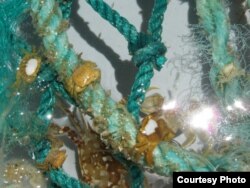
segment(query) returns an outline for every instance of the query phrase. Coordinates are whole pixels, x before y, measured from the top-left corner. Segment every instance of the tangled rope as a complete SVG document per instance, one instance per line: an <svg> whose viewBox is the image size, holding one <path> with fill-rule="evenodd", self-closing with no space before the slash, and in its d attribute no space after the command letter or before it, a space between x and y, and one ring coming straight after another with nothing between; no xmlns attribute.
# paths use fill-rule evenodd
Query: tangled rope
<svg viewBox="0 0 250 188"><path fill-rule="evenodd" d="M146 33L138 33L133 25L120 15L101 0L88 0L89 4L123 34L127 40L130 53L132 56L132 62L139 68L138 73L129 98L127 107L129 111L121 104L114 102L111 98L105 91L100 84L100 72L94 63L85 61L79 58L68 41L66 33L67 26L65 23L69 17L70 9L72 1L52 0L46 0L40 1L34 0L30 0L31 12L35 28L41 37L45 49L44 53L49 64L49 66L44 65L41 70L34 84L36 86L46 84L41 95L39 107L34 115L42 121L34 121L32 126L24 128L25 124L19 127L14 122L18 121L18 118L10 123L1 119L1 123L8 124L12 124L17 127L19 132L31 135L37 133L43 135L45 131L41 133L37 130L46 130L52 120L48 117L54 110L56 92L60 93L65 99L89 112L94 119L96 131L102 137L102 141L111 148L114 153L123 154L116 156L121 162L127 166L132 178L138 177L134 182L133 187L141 186L143 177L140 169L135 164L150 167L154 172L164 175L169 175L174 171L215 171L215 165L219 164L223 164L223 161L211 155L208 161L207 156L203 156L191 151L186 150L173 143L166 141L159 142L152 152L153 163L150 166L144 156L137 158L136 147L139 128L139 107L144 98L145 93L150 84L150 80L153 75L153 68L160 70L167 59L163 56L166 52L166 48L161 41L163 14L166 9L168 0L156 0ZM214 60L213 64L216 68L211 75L211 81L215 88L216 82L221 69L230 62L234 58L228 48L228 26L226 22L227 18L225 14L223 6L217 1L211 1L197 0L199 14L203 20L204 27L210 35L209 38L213 48L212 54ZM69 188L74 187L89 187L89 185L70 177L60 168L58 169L51 169L47 172L53 182L61 187ZM31 152L35 153L36 160L43 163L51 148L49 140L43 139L33 143ZM14 77L21 54L14 58L11 56L7 57L12 52L6 52L6 58L2 58L3 62L7 64L9 59L15 59L15 65L11 66L11 74L0 75L1 78ZM9 83L5 83L0 89L1 98L3 102L0 107L1 113L8 106L5 93L2 88L7 89L4 86L12 83L13 79ZM18 43L13 36L11 37L5 33L5 29L0 31L9 39L1 42L1 47L6 44ZM27 3L22 4L22 0L16 1L10 0L11 3L3 10L8 10L11 6L17 2L17 5L27 6ZM227 161L239 153L243 153L240 151L227 155L225 164L230 165ZM14 46L13 49L19 52L22 46ZM1 21L0 26L4 28L13 29L8 27ZM236 170L240 168L236 165L227 167ZM1 64L1 71L3 72L8 69ZM248 154L241 157L245 160L249 156ZM35 117L33 114L27 118ZM82 83L85 78L87 83ZM91 74L93 79L89 80ZM133 162L126 160L130 158ZM34 126L37 128L32 131ZM1 133L5 131L0 129Z"/></svg>
<svg viewBox="0 0 250 188"><path fill-rule="evenodd" d="M114 10L102 0L86 0L96 12L97 12L112 25L125 37L128 42L128 47L129 51L132 56L132 62L138 67L138 71L135 78L135 81L132 87L130 95L129 95L127 107L129 111L135 118L139 123L139 118L140 106L143 101L145 97L145 93L150 86L150 82L154 74L153 70L154 66L158 71L162 68L166 60L165 55L167 49L161 41L162 24L165 12L168 4L168 0L155 0L155 2L149 22L147 31L146 33L138 32L135 27L131 24L129 22L126 18L122 17L119 13Z"/></svg>

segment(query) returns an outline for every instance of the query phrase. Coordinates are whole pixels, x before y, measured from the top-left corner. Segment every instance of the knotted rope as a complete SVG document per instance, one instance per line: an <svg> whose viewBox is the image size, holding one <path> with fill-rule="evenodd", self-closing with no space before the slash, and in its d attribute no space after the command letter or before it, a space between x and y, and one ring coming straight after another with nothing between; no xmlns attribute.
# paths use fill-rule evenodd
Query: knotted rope
<svg viewBox="0 0 250 188"><path fill-rule="evenodd" d="M119 13L114 10L102 0L86 0L96 12L97 12L112 25L125 37L128 42L128 47L129 51L132 56L132 62L138 67L138 71L135 78L135 81L132 87L130 95L129 95L127 107L130 113L132 113L138 123L139 121L140 104L144 101L145 93L150 86L150 82L154 74L153 69L155 68L159 71L163 66L166 60L164 56L167 50L165 46L161 41L162 24L165 11L167 7L168 0L156 0L154 5L150 20L149 21L148 28L146 33L137 32L136 27L129 23L129 22L126 18L122 17Z"/></svg>

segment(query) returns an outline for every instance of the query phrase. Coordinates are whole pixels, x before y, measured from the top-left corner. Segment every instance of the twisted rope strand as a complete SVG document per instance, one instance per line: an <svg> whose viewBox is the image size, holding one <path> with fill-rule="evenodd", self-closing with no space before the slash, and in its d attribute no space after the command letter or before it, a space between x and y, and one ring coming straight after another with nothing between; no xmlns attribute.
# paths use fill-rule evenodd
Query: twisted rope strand
<svg viewBox="0 0 250 188"><path fill-rule="evenodd" d="M91 7L97 12L98 12L100 16L106 20L118 30L126 39L129 43L136 44L137 40L138 40L139 34L136 29L132 24L130 24L128 20L120 15L117 11L114 10L107 4L102 0L86 0Z"/></svg>
<svg viewBox="0 0 250 188"><path fill-rule="evenodd" d="M136 73L135 81L133 85L131 90L131 94L129 95L127 107L129 112L136 118L137 122L139 122L139 115L140 111L139 107L142 102L144 101L145 97L146 88L149 88L150 84L150 80L151 80L154 74L153 72L153 68L151 64L148 64L148 62L144 62L139 68L137 75Z"/></svg>
<svg viewBox="0 0 250 188"><path fill-rule="evenodd" d="M139 118L140 106L142 102L143 102L145 98L145 94L150 85L150 82L154 74L153 70L155 66L159 71L164 63L165 63L166 59L162 54L164 54L166 50L165 46L162 43L158 42L154 42L156 43L151 43L149 44L145 47L135 52L137 53L133 56L132 61L139 67L138 72L136 75L135 81L133 85L131 90L131 94L129 95L127 107L130 113L136 118L137 122L139 122Z"/></svg>
<svg viewBox="0 0 250 188"><path fill-rule="evenodd" d="M232 56L228 51L229 29L229 27L228 18L226 14L225 9L221 1L211 0L212 1L200 0L202 1L197 0L197 8L198 14L201 18L201 23L209 36L210 42L211 40L213 50L212 53L213 58L214 62L213 63L217 65L220 69L221 68L226 64L232 61Z"/></svg>
<svg viewBox="0 0 250 188"><path fill-rule="evenodd" d="M50 176L51 181L61 188L90 188L90 186L77 180L77 179L70 177L61 169L56 170L52 169L49 173L49 178Z"/></svg>
<svg viewBox="0 0 250 188"><path fill-rule="evenodd" d="M148 27L148 31L147 29L148 34L152 36L153 41L161 41L162 25L164 17L164 14L166 10L168 2L168 0L155 0L155 3L153 8L151 18L150 16Z"/></svg>
<svg viewBox="0 0 250 188"><path fill-rule="evenodd" d="M198 14L201 18L200 21L207 35L212 47L211 48L212 58L211 69L209 73L210 82L216 94L222 102L222 111L224 111L224 117L228 118L228 121L221 122L217 129L218 137L222 138L225 135L232 135L232 141L229 148L217 156L208 156L215 166L224 171L244 171L249 163L249 152L248 148L249 132L249 116L242 114L244 113L235 114L231 117L232 114L228 115L228 110L225 110L227 106L235 103L236 100L240 99L249 98L249 80L247 81L245 73L246 70L242 69L240 60L234 55L233 48L230 48L229 42L230 22L224 6L224 1L210 0L211 1L201 0L196 0ZM238 159L236 163L230 164L236 159ZM222 143L218 143L219 146Z"/></svg>
<svg viewBox="0 0 250 188"><path fill-rule="evenodd" d="M232 104L236 98L240 96L241 89L238 88L242 87L240 85L239 77L232 78L226 82L222 80L223 76L230 77L230 75L223 75L222 71L223 71L225 67L231 63L236 67L240 68L240 64L237 60L233 55L232 51L229 46L229 29L230 27L227 14L224 6L223 1L211 0L212 1L200 0L196 0L198 14L201 19L201 23L207 33L209 39L212 45L212 56L213 60L211 65L211 69L209 73L210 82L216 94L227 104Z"/></svg>
<svg viewBox="0 0 250 188"><path fill-rule="evenodd" d="M71 9L73 1L74 0L57 0L57 2L58 2L63 15L64 20L65 19L69 19L71 13Z"/></svg>

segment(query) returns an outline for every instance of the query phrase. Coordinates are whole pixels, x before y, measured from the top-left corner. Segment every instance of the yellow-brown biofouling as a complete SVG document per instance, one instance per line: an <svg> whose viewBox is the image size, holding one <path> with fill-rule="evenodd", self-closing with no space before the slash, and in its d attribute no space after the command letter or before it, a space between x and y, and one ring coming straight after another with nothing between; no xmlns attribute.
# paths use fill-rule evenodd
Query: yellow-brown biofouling
<svg viewBox="0 0 250 188"><path fill-rule="evenodd" d="M244 77L246 76L246 72L235 64L233 61L232 63L230 63L224 66L224 67L220 72L218 76L218 80L217 84L222 91L224 90L224 84L226 84L230 82L237 77Z"/></svg>
<svg viewBox="0 0 250 188"><path fill-rule="evenodd" d="M48 154L45 160L41 163L37 163L36 167L37 166L40 169L44 171L47 171L51 169L56 169L61 168L63 164L66 159L67 155L66 154L66 150L64 149L60 149L63 147L64 143L58 138L57 137L57 129L56 131L57 126L53 124L52 123L49 127L48 132L47 139L50 140L51 146L50 152Z"/></svg>
<svg viewBox="0 0 250 188"><path fill-rule="evenodd" d="M101 74L100 70L97 67L95 63L89 61L85 61L75 69L71 77L66 80L66 88L69 93L76 98L78 95L80 93L90 84L99 80L100 80Z"/></svg>
<svg viewBox="0 0 250 188"><path fill-rule="evenodd" d="M17 82L21 81L22 80L28 83L30 83L34 81L35 80L40 69L41 63L41 59L36 53L32 52L24 56L19 66L19 68L17 72Z"/></svg>
<svg viewBox="0 0 250 188"><path fill-rule="evenodd" d="M67 155L66 157L66 150L60 150L57 148L58 149L53 149L51 150L43 163L37 163L36 167L44 171L47 171L51 169L56 169L61 168L63 164L66 159Z"/></svg>
<svg viewBox="0 0 250 188"><path fill-rule="evenodd" d="M136 157L139 160L140 156L144 155L147 163L149 164L147 165L153 165L153 152L156 146L162 141L168 141L172 140L175 136L175 133L167 126L165 121L162 119L157 119L152 115L148 115L143 119L140 130L137 135L137 144L135 145ZM146 127L149 126L149 121L154 121L156 125L156 126L153 132L147 133Z"/></svg>

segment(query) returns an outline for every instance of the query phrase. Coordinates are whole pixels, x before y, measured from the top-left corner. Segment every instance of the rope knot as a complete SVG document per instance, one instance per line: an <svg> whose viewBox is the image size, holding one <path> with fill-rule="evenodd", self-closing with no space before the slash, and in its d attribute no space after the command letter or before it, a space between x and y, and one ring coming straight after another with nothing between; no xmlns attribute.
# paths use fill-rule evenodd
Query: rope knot
<svg viewBox="0 0 250 188"><path fill-rule="evenodd" d="M136 50L134 54L133 55L132 62L139 68L142 64L147 63L152 63L157 70L160 71L163 66L167 59L166 60L165 54L167 50L167 49L163 43L161 42L150 42L143 47Z"/></svg>

